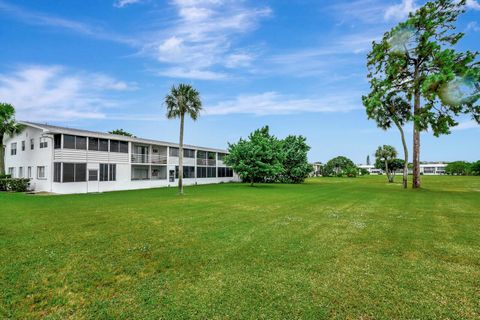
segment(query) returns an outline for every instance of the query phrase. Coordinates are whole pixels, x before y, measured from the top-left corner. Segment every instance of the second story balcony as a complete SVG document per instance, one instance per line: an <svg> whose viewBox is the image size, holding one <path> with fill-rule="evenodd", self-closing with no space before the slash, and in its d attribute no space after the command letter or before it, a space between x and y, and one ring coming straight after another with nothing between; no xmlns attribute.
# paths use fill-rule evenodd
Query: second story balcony
<svg viewBox="0 0 480 320"><path fill-rule="evenodd" d="M150 164L148 163L166 165L167 163L167 156L163 155L155 154L137 154L133 153L132 155L131 153L131 161L132 163L141 164Z"/></svg>

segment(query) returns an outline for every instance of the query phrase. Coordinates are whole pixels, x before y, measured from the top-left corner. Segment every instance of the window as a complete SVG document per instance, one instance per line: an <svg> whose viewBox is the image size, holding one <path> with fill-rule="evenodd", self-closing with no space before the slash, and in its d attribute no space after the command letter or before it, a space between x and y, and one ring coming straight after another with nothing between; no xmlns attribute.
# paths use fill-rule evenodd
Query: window
<svg viewBox="0 0 480 320"><path fill-rule="evenodd" d="M19 167L19 171L18 178L23 178L23 174L24 174L23 170L24 168L23 167Z"/></svg>
<svg viewBox="0 0 480 320"><path fill-rule="evenodd" d="M233 170L231 168L227 167L219 167L217 170L219 179L220 178L223 177L233 177Z"/></svg>
<svg viewBox="0 0 480 320"><path fill-rule="evenodd" d="M9 167L8 170L8 175L10 175L13 179L15 176L15 168L13 167Z"/></svg>
<svg viewBox="0 0 480 320"><path fill-rule="evenodd" d="M54 149L61 149L61 135L59 134L55 134L54 137Z"/></svg>
<svg viewBox="0 0 480 320"><path fill-rule="evenodd" d="M85 137L68 135L64 135L64 143L63 141L64 148L71 149L86 150L87 144L87 138Z"/></svg>
<svg viewBox="0 0 480 320"><path fill-rule="evenodd" d="M197 178L206 178L207 176L207 168L205 167L197 167Z"/></svg>
<svg viewBox="0 0 480 320"><path fill-rule="evenodd" d="M187 179L188 178L195 178L195 167L193 166L183 166L183 178ZM178 179L178 176L179 166L176 166L175 171L176 178Z"/></svg>
<svg viewBox="0 0 480 320"><path fill-rule="evenodd" d="M30 180L32 177L32 167L29 166L27 172L27 176Z"/></svg>
<svg viewBox="0 0 480 320"><path fill-rule="evenodd" d="M34 140L33 138L31 139L30 140L30 149L33 150L34 150L34 143L35 145Z"/></svg>
<svg viewBox="0 0 480 320"><path fill-rule="evenodd" d="M114 140L110 140L110 152L119 152L119 141Z"/></svg>
<svg viewBox="0 0 480 320"><path fill-rule="evenodd" d="M131 179L134 180L149 180L149 171L148 166L132 166L131 169Z"/></svg>
<svg viewBox="0 0 480 320"><path fill-rule="evenodd" d="M75 182L85 182L86 180L86 163L79 163L75 164Z"/></svg>
<svg viewBox="0 0 480 320"><path fill-rule="evenodd" d="M206 159L207 155L208 154L204 151L197 151L197 158L200 159Z"/></svg>
<svg viewBox="0 0 480 320"><path fill-rule="evenodd" d="M86 150L87 146L87 138L85 137L76 136L76 141L75 145L76 149L81 150Z"/></svg>
<svg viewBox="0 0 480 320"><path fill-rule="evenodd" d="M161 166L159 167L152 167L152 175L151 173L152 180L162 180L167 179L167 169L165 166Z"/></svg>
<svg viewBox="0 0 480 320"><path fill-rule="evenodd" d="M86 163L63 163L63 181L64 183L73 182L85 182L86 180Z"/></svg>
<svg viewBox="0 0 480 320"><path fill-rule="evenodd" d="M25 151L26 147L26 142L24 141L21 142L22 146L22 151Z"/></svg>
<svg viewBox="0 0 480 320"><path fill-rule="evenodd" d="M124 141L120 141L120 148L119 152L122 153L128 153L129 148L128 143L129 142Z"/></svg>
<svg viewBox="0 0 480 320"><path fill-rule="evenodd" d="M16 155L17 153L17 143L11 143L11 155Z"/></svg>
<svg viewBox="0 0 480 320"><path fill-rule="evenodd" d="M99 139L97 138L90 138L89 136L88 141L88 150L94 151L98 151L99 149Z"/></svg>
<svg viewBox="0 0 480 320"><path fill-rule="evenodd" d="M215 178L216 176L216 168L214 167L208 167L207 170L207 177L210 178Z"/></svg>
<svg viewBox="0 0 480 320"><path fill-rule="evenodd" d="M172 157L178 157L179 155L179 149L177 148L170 147L169 150L169 155Z"/></svg>
<svg viewBox="0 0 480 320"><path fill-rule="evenodd" d="M109 181L116 181L116 164L110 164L109 167Z"/></svg>
<svg viewBox="0 0 480 320"><path fill-rule="evenodd" d="M98 170L89 170L88 173L88 180L91 181L98 181Z"/></svg>
<svg viewBox="0 0 480 320"><path fill-rule="evenodd" d="M217 158L219 161L223 161L225 156L227 155L224 153L219 153L217 154Z"/></svg>
<svg viewBox="0 0 480 320"><path fill-rule="evenodd" d="M60 163L54 163L54 182L61 182L61 176L62 178L61 172L61 168L62 164Z"/></svg>
<svg viewBox="0 0 480 320"><path fill-rule="evenodd" d="M100 181L116 181L116 164L100 164Z"/></svg>
<svg viewBox="0 0 480 320"><path fill-rule="evenodd" d="M195 158L195 150L189 149L184 149L183 152L185 158Z"/></svg>
<svg viewBox="0 0 480 320"><path fill-rule="evenodd" d="M63 163L63 178L62 180L64 183L73 182L75 181L75 167L74 163Z"/></svg>
<svg viewBox="0 0 480 320"><path fill-rule="evenodd" d="M110 152L117 152L124 153L128 153L128 142L124 141L110 140Z"/></svg>
<svg viewBox="0 0 480 320"><path fill-rule="evenodd" d="M212 152L208 152L208 159L211 160L215 160L216 158L216 153Z"/></svg>
<svg viewBox="0 0 480 320"><path fill-rule="evenodd" d="M69 135L64 135L63 138L63 147L67 149L75 149L75 136Z"/></svg>
<svg viewBox="0 0 480 320"><path fill-rule="evenodd" d="M99 151L101 151L108 152L109 150L109 143L108 139L99 139Z"/></svg>
<svg viewBox="0 0 480 320"><path fill-rule="evenodd" d="M43 137L41 137L40 140L40 148L47 148L48 146L47 138Z"/></svg>
<svg viewBox="0 0 480 320"><path fill-rule="evenodd" d="M37 179L46 179L46 177L45 166L37 166Z"/></svg>

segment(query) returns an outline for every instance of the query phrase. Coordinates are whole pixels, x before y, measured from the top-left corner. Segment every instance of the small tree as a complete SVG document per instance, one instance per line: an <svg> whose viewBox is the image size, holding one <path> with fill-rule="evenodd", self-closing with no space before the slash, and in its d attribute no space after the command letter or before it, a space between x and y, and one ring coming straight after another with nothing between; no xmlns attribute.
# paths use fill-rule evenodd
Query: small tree
<svg viewBox="0 0 480 320"><path fill-rule="evenodd" d="M309 175L313 170L312 165L308 163L308 152L310 149L306 142L306 138L302 136L296 136L290 135L281 141L283 156L282 154L283 162L283 170L279 177L280 182L295 183L302 183Z"/></svg>
<svg viewBox="0 0 480 320"><path fill-rule="evenodd" d="M476 61L477 53L467 51L458 53L454 48L464 34L455 31L455 22L464 11L466 0L436 0L428 2L414 13L411 13L406 21L399 24L385 34L380 42L374 42L372 50L368 55L368 62L370 83L377 87L377 91L387 96L392 93L405 99L411 107L410 112L413 122L413 188L420 188L420 133L430 128L435 136L450 133L450 128L458 124L454 118L460 114L469 114L480 123L480 106L476 103L480 97L480 63Z"/></svg>
<svg viewBox="0 0 480 320"><path fill-rule="evenodd" d="M376 159L376 165L380 166L382 162L383 163L389 184L394 182L394 175L392 174L392 170L390 166L393 162L397 156L397 152L394 147L388 145L384 145L377 148L375 155Z"/></svg>
<svg viewBox="0 0 480 320"><path fill-rule="evenodd" d="M197 120L202 109L202 104L199 92L190 85L186 84L181 84L177 87L173 86L170 93L165 98L165 102L167 109L167 119L173 119L180 118L179 154L179 170L178 181L179 193L183 196L183 149L184 125L185 115L189 116L193 121Z"/></svg>
<svg viewBox="0 0 480 320"><path fill-rule="evenodd" d="M10 136L19 133L23 130L23 126L16 123L15 118L15 111L14 107L10 104L4 103L0 103L0 176L5 175L5 146L3 145L3 141L6 136Z"/></svg>
<svg viewBox="0 0 480 320"><path fill-rule="evenodd" d="M135 137L134 135L122 129L116 129L111 131L108 133L113 134L120 135L130 137Z"/></svg>
<svg viewBox="0 0 480 320"><path fill-rule="evenodd" d="M403 159L395 158L397 159L393 159L388 165L388 167L390 171L394 176L398 170L400 170L404 169L405 165L405 163ZM376 163L376 168L381 169L384 171L386 171L385 164L385 162L381 161L380 161Z"/></svg>
<svg viewBox="0 0 480 320"><path fill-rule="evenodd" d="M224 161L230 167L240 176L243 181L249 181L252 187L255 182L262 182L267 179L276 177L283 172L283 160L282 145L280 141L269 133L269 126L264 127L256 130L250 134L247 140L241 139L236 144L229 144L228 150L229 154L225 156Z"/></svg>
<svg viewBox="0 0 480 320"><path fill-rule="evenodd" d="M352 160L346 157L342 156L338 156L328 161L324 167L323 174L325 176L342 176L346 175L351 176L357 176L354 174L359 172Z"/></svg>

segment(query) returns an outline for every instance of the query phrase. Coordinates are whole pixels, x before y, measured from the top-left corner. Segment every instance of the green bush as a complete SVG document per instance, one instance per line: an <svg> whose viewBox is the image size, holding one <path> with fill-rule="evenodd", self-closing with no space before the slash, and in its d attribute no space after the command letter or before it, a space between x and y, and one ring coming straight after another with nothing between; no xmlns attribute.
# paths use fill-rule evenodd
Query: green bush
<svg viewBox="0 0 480 320"><path fill-rule="evenodd" d="M30 179L14 178L2 178L4 179L0 179L0 191L26 192L27 191L30 183Z"/></svg>
<svg viewBox="0 0 480 320"><path fill-rule="evenodd" d="M0 179L6 179L11 178L11 175L7 174L2 174L1 176L0 174Z"/></svg>

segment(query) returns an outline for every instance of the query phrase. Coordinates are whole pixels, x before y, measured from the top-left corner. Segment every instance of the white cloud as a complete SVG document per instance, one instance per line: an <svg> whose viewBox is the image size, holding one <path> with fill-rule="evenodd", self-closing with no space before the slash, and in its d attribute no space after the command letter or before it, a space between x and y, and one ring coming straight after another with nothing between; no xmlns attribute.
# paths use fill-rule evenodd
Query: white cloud
<svg viewBox="0 0 480 320"><path fill-rule="evenodd" d="M305 112L346 112L361 108L362 104L360 100L361 94L357 94L353 93L341 95L335 94L326 94L319 97L297 97L284 95L274 91L257 94L245 95L241 95L231 100L220 102L210 107L205 107L205 115L212 115L240 114L269 115L281 115Z"/></svg>
<svg viewBox="0 0 480 320"><path fill-rule="evenodd" d="M116 102L104 97L104 93L110 91L123 91L131 88L128 84L103 74L79 72L72 72L61 66L23 66L10 73L0 74L0 96L3 101L13 104L17 111L17 118L34 121L42 121L67 120L93 118L105 118L103 108L111 108L116 106Z"/></svg>
<svg viewBox="0 0 480 320"><path fill-rule="evenodd" d="M177 18L167 28L149 33L145 40L143 51L169 67L162 74L167 76L171 75L175 77L190 77L196 79L218 79L219 72L213 70L225 68L236 68L248 66L254 55L247 51L236 48L234 44L237 37L255 29L260 19L271 14L271 10L267 7L263 8L249 7L245 1L223 0L173 0L171 3L177 14Z"/></svg>
<svg viewBox="0 0 480 320"><path fill-rule="evenodd" d="M466 31L470 31L471 30L476 32L480 32L480 27L476 21L474 21L470 22L467 26Z"/></svg>
<svg viewBox="0 0 480 320"><path fill-rule="evenodd" d="M408 15L409 13L414 11L418 8L415 3L415 0L401 0L403 1L399 4L390 6L386 9L384 17L387 20L400 20L404 19L409 16Z"/></svg>
<svg viewBox="0 0 480 320"><path fill-rule="evenodd" d="M467 8L475 10L480 10L480 4L475 0L467 0L466 5Z"/></svg>
<svg viewBox="0 0 480 320"><path fill-rule="evenodd" d="M228 75L224 73L207 70L192 69L188 68L176 67L165 69L157 73L158 75L173 78L184 78L188 79L209 80L222 80L228 78Z"/></svg>
<svg viewBox="0 0 480 320"><path fill-rule="evenodd" d="M468 121L461 122L456 126L452 128L452 131L456 131L465 130L476 128L476 129L480 128L480 126L476 121L472 120L468 120Z"/></svg>
<svg viewBox="0 0 480 320"><path fill-rule="evenodd" d="M3 11L9 14L13 17L25 23L30 25L50 27L59 28L94 38L104 40L116 42L131 45L136 44L136 40L119 34L108 32L100 28L89 25L84 23L55 16L35 11L27 10L23 8L6 3L0 0L0 11Z"/></svg>
<svg viewBox="0 0 480 320"><path fill-rule="evenodd" d="M114 2L114 6L120 8L122 8L132 4L140 3L142 1L140 0L117 0Z"/></svg>

